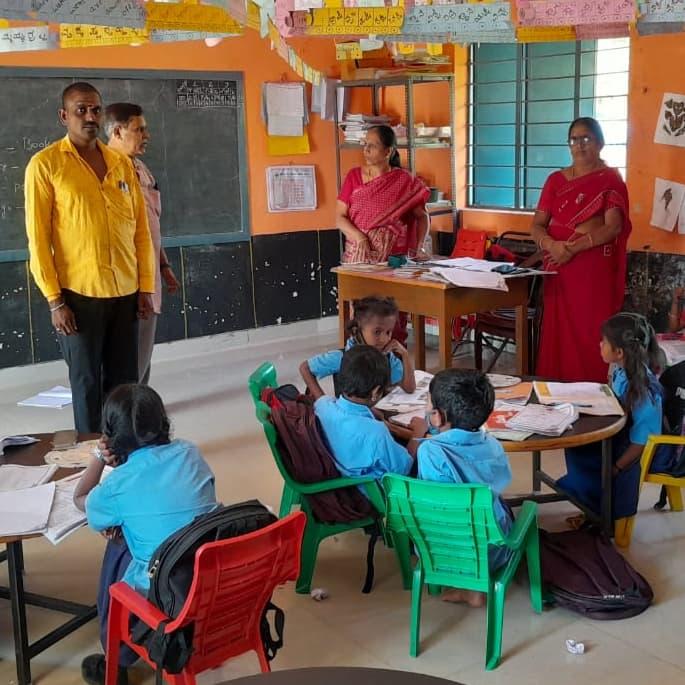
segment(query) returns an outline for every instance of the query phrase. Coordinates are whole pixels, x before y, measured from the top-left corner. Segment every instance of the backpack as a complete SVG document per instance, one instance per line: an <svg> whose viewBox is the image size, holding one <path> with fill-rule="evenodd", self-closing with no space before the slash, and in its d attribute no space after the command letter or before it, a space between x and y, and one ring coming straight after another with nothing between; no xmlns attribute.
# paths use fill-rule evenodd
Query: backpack
<svg viewBox="0 0 685 685"><path fill-rule="evenodd" d="M271 408L271 419L277 431L280 454L285 468L296 481L309 484L342 477L322 436L322 432L310 398L300 394L294 385L285 385L276 389L267 387L262 393L262 400ZM378 519L379 514L370 502L355 485L326 492L305 496L315 518L320 522L330 524L351 522L370 517ZM371 530L367 554L367 574L362 592L369 593L372 586L374 572L373 559L375 543L380 535L380 529L377 523Z"/></svg>
<svg viewBox="0 0 685 685"><path fill-rule="evenodd" d="M548 594L556 604L589 618L600 620L615 620L635 616L646 610L653 600L653 592L649 584L615 548L605 536L588 529L551 533L540 529L540 552L543 581Z"/></svg>
<svg viewBox="0 0 685 685"><path fill-rule="evenodd" d="M156 675L158 685L162 683L162 668L170 673L179 673L187 663L192 653L194 625L190 623L169 634L164 633L166 625L177 617L185 602L192 582L196 551L206 543L232 538L256 531L278 520L266 507L255 499L241 503L222 507L199 516L162 542L149 561L148 572L151 579L147 600L171 618L161 622L156 630L139 621L132 626L132 638L135 643L146 647L150 658L157 666ZM272 660L283 643L284 614L282 610L269 601L261 618L260 631L268 661ZM273 640L267 614L273 612L277 638Z"/></svg>

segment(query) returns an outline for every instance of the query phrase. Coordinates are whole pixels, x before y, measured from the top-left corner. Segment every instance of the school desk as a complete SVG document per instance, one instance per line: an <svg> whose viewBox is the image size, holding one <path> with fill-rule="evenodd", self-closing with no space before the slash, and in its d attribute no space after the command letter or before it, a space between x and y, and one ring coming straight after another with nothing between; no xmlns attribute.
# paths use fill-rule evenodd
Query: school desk
<svg viewBox="0 0 685 685"><path fill-rule="evenodd" d="M349 685L353 683L357 685L464 685L457 682L419 673L394 670L354 667L315 667L309 668L275 671L218 683L217 685Z"/></svg>
<svg viewBox="0 0 685 685"><path fill-rule="evenodd" d="M29 685L31 681L30 661L34 657L97 616L97 609L95 605L86 605L24 591L24 578L23 541L41 536L40 532L20 536L0 537L0 544L6 544L6 559L8 566L9 588L0 587L0 598L10 599L17 672L17 685ZM34 434L40 441L25 447L5 448L5 456L0 458L0 462L8 464L35 465L44 465L44 455L52 449L53 434ZM74 616L34 642L30 644L26 612L27 604ZM59 469L52 480L57 480L74 473L74 469ZM97 439L99 435L83 435L78 439L85 440Z"/></svg>
<svg viewBox="0 0 685 685"><path fill-rule="evenodd" d="M508 292L478 288L463 288L440 282L394 276L392 269L372 271L355 271L342 266L331 269L336 273L338 282L340 344L344 347L346 339L346 329L350 314L350 302L371 295L389 296L394 298L400 310L411 313L414 333L414 356L416 369L425 369L425 316L432 317L438 320L440 369L452 367L452 319L470 314L491 311L502 308L514 308L516 315L515 328L517 371L521 376L528 373L528 302L531 276L507 278Z"/></svg>
<svg viewBox="0 0 685 685"><path fill-rule="evenodd" d="M612 437L622 429L626 422L626 416L596 416L580 415L579 419L562 436L554 437L535 434L523 441L500 441L507 454L532 453L532 492L511 498L503 497L510 506L520 506L523 501L530 500L540 503L560 501L570 501L584 513L587 518L598 523L607 535L613 536L612 499ZM588 508L557 485L556 480L542 469L542 452L581 446L601 441L602 477L602 501L599 515ZM395 436L408 441L412 436L408 429L390 423L391 431ZM551 493L541 493L541 487L543 483L554 491Z"/></svg>

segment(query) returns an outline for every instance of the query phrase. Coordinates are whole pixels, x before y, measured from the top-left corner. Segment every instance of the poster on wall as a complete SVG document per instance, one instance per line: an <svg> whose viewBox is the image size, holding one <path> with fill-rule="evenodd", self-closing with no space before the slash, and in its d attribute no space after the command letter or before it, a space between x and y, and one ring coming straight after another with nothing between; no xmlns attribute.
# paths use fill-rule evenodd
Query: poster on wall
<svg viewBox="0 0 685 685"><path fill-rule="evenodd" d="M680 234L684 233L685 229L685 218L683 208L683 203L685 199L685 185L661 178L656 178L655 183L652 214L650 224L655 227L671 232L678 220Z"/></svg>
<svg viewBox="0 0 685 685"><path fill-rule="evenodd" d="M655 143L685 147L685 95L672 93L665 93L663 97L656 128L654 140Z"/></svg>
<svg viewBox="0 0 685 685"><path fill-rule="evenodd" d="M311 211L317 208L317 200L315 170L313 165L298 165L268 167L266 171L267 178L268 206L269 212Z"/></svg>

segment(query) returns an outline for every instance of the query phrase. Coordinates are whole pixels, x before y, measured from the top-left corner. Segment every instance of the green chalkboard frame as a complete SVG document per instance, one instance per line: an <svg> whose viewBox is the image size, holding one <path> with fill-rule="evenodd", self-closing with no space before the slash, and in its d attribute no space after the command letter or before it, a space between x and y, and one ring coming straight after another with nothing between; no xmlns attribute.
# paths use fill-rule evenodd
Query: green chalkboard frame
<svg viewBox="0 0 685 685"><path fill-rule="evenodd" d="M241 210L241 226L239 231L221 233L193 234L167 237L163 238L163 246L168 247L218 244L250 241L250 224L247 167L247 149L246 144L244 72L234 71L210 71L101 69L9 67L0 67L0 79L5 78L31 77L42 78L56 77L83 80L99 78L152 80L179 79L212 80L223 79L236 81L242 102L238 110L238 147L239 173L241 188L240 196ZM28 261L28 249L14 249L12 250L0 250L0 262Z"/></svg>

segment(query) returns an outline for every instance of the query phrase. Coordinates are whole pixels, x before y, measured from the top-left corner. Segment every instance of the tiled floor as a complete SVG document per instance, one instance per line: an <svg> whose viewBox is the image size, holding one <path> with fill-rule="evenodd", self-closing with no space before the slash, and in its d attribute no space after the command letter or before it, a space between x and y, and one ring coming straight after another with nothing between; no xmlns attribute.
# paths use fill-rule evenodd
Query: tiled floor
<svg viewBox="0 0 685 685"><path fill-rule="evenodd" d="M493 673L484 672L485 611L445 604L431 597L424 600L421 656L415 660L408 656L409 595L401 590L399 576L391 552L378 548L376 586L370 595L360 594L364 571L365 538L352 533L322 544L314 583L329 590L330 598L320 603L295 594L292 586L278 592L275 601L286 609L286 645L273 664L275 669L325 665L370 666L410 670L437 675L471 685L518 685L596 683L607 685L685 684L685 652L682 639L685 611L685 514L656 513L650 509L658 491L650 486L645 491L629 557L654 586L656 605L639 617L617 622L592 622L556 608L535 616L530 609L525 586L514 585L507 599L502 665ZM286 341L230 347L224 339L197 340L158 349L151 382L167 403L177 435L197 442L216 473L219 496L228 503L254 496L274 506L278 505L281 483L254 417L246 389L247 376L262 360L274 360L282 382L296 381L298 363L311 354L336 345L333 332L317 335L303 323L297 330L304 336ZM93 601L103 542L98 536L84 528L55 549L42 538L25 544L27 589L85 602ZM45 431L71 426L71 411L17 408L16 401L66 379L64 363L55 363L0 372L0 434ZM80 683L80 660L98 648L96 625L92 622L33 661L34 682L46 685L75 685ZM9 604L0 599L0 685L14 683L15 672ZM258 672L256 659L249 654L201 677L204 684ZM551 529L563 527L569 505L554 504L541 506L541 525ZM60 617L45 610L29 609L29 626L35 637L56 624ZM512 491L520 492L529 488L529 456L517 455L511 460L515 475ZM565 638L585 641L586 654L574 657L564 650ZM141 666L132 675L132 683L152 683L151 673ZM559 454L544 456L550 471L559 472L562 466ZM6 584L5 564L0 565L0 584Z"/></svg>

